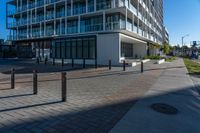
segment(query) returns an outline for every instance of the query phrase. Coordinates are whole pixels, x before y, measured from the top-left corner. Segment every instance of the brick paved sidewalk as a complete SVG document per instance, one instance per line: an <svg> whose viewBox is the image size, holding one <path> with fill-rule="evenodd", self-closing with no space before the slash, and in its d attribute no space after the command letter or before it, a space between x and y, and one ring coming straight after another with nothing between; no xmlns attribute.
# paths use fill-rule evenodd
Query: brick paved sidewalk
<svg viewBox="0 0 200 133"><path fill-rule="evenodd" d="M135 103L154 83L159 77L161 73L166 66L164 65L153 65L152 63L148 63L145 67L146 71L142 75L139 71L140 67L130 68L124 73L120 68L115 68L111 71L108 71L107 68L92 69L69 72L67 86L68 84L67 102L61 102L61 88L60 73L43 74L39 74L39 95L32 95L32 75L30 74L20 78L17 80L16 89L12 90L9 89L9 81L0 81L0 132L5 133L11 132L15 133L32 132L36 133L43 132L54 132L59 133L82 132L95 133L93 132L105 133L109 131Z"/></svg>

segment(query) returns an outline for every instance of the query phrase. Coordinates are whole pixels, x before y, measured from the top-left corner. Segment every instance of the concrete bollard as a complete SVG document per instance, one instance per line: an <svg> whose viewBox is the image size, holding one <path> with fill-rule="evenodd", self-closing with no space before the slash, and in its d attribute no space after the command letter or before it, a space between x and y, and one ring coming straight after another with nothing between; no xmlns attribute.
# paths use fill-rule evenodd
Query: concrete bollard
<svg viewBox="0 0 200 133"><path fill-rule="evenodd" d="M144 68L143 61L141 61L141 73L145 72L144 71Z"/></svg>
<svg viewBox="0 0 200 133"><path fill-rule="evenodd" d="M12 69L11 72L11 89L14 89L15 87L15 69Z"/></svg>
<svg viewBox="0 0 200 133"><path fill-rule="evenodd" d="M38 82L37 79L38 81L37 75L37 71L35 69L33 72L33 94L35 94L35 96L38 92Z"/></svg>
<svg viewBox="0 0 200 133"><path fill-rule="evenodd" d="M83 68L87 67L86 66L86 63L84 58L83 60Z"/></svg>
<svg viewBox="0 0 200 133"><path fill-rule="evenodd" d="M111 60L109 60L109 70L111 70Z"/></svg>
<svg viewBox="0 0 200 133"><path fill-rule="evenodd" d="M123 60L123 71L126 71L126 62L127 61Z"/></svg>
<svg viewBox="0 0 200 133"><path fill-rule="evenodd" d="M62 102L65 102L67 99L67 83L66 72L62 72L61 76L62 80L62 85L61 83L62 89L61 94L62 92L61 96L62 94Z"/></svg>

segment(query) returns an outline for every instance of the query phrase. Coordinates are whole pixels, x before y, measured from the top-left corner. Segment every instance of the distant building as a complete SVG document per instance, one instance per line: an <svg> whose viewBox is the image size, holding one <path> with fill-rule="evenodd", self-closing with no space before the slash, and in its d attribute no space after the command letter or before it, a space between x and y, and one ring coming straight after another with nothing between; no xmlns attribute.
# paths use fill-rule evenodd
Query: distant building
<svg viewBox="0 0 200 133"><path fill-rule="evenodd" d="M0 45L3 45L4 43L4 39L0 39Z"/></svg>

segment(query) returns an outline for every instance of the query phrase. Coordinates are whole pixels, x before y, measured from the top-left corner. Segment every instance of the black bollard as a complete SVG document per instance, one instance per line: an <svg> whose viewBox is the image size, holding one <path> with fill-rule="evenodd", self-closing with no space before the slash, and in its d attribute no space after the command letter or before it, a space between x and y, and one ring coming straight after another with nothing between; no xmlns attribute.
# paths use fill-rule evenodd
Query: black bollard
<svg viewBox="0 0 200 133"><path fill-rule="evenodd" d="M15 69L12 69L11 72L11 89L14 89L15 87Z"/></svg>
<svg viewBox="0 0 200 133"><path fill-rule="evenodd" d="M98 68L97 59L95 61L95 69L97 69Z"/></svg>
<svg viewBox="0 0 200 133"><path fill-rule="evenodd" d="M39 64L39 58L37 56L36 63Z"/></svg>
<svg viewBox="0 0 200 133"><path fill-rule="evenodd" d="M123 71L126 71L126 63L124 59L123 62Z"/></svg>
<svg viewBox="0 0 200 133"><path fill-rule="evenodd" d="M48 60L46 56L45 59L45 65L46 65Z"/></svg>
<svg viewBox="0 0 200 133"><path fill-rule="evenodd" d="M87 67L86 66L86 64L84 63L86 63L84 58L83 61L83 68Z"/></svg>
<svg viewBox="0 0 200 133"><path fill-rule="evenodd" d="M109 70L111 70L111 60L109 60Z"/></svg>
<svg viewBox="0 0 200 133"><path fill-rule="evenodd" d="M72 59L72 67L74 67L74 59Z"/></svg>
<svg viewBox="0 0 200 133"><path fill-rule="evenodd" d="M141 73L145 72L144 71L144 69L143 66L144 68L143 62L142 60L141 63Z"/></svg>
<svg viewBox="0 0 200 133"><path fill-rule="evenodd" d="M62 68L64 65L64 58L62 58Z"/></svg>
<svg viewBox="0 0 200 133"><path fill-rule="evenodd" d="M62 96L62 102L65 102L66 101L67 89L67 83L66 72L62 72L61 79L62 77L62 85L61 83L62 87L62 92L61 90L62 94L61 93Z"/></svg>
<svg viewBox="0 0 200 133"><path fill-rule="evenodd" d="M55 65L55 58L53 58L53 63L51 64Z"/></svg>
<svg viewBox="0 0 200 133"><path fill-rule="evenodd" d="M38 83L37 78L37 71L35 69L33 72L33 94L35 94L35 96L38 92L38 84L37 81Z"/></svg>

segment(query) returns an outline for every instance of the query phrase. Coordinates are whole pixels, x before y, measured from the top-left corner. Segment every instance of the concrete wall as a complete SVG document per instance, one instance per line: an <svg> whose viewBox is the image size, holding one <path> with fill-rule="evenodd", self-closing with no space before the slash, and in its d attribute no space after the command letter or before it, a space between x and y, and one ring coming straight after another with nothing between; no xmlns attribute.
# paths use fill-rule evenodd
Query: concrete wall
<svg viewBox="0 0 200 133"><path fill-rule="evenodd" d="M141 44L134 44L133 47L133 54L134 58L142 58L147 55L147 44L139 43Z"/></svg>
<svg viewBox="0 0 200 133"><path fill-rule="evenodd" d="M119 33L116 33L112 34L103 34L97 35L97 60L98 64L104 65L108 65L109 58L110 59L112 60L112 64L117 65L119 64L119 60L121 55L119 54L121 54L120 41L120 37Z"/></svg>

